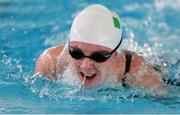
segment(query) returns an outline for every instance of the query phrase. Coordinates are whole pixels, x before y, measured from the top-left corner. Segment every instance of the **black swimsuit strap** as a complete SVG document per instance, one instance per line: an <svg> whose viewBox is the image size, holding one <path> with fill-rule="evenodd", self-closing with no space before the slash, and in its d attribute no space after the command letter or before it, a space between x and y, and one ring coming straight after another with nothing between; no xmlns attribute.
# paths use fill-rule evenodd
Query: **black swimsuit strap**
<svg viewBox="0 0 180 115"><path fill-rule="evenodd" d="M132 52L128 51L125 51L126 62L125 69L124 76L121 81L122 82L122 86L125 87L126 86L125 81L125 80L127 76L126 74L129 72L130 68L131 60L132 56Z"/></svg>

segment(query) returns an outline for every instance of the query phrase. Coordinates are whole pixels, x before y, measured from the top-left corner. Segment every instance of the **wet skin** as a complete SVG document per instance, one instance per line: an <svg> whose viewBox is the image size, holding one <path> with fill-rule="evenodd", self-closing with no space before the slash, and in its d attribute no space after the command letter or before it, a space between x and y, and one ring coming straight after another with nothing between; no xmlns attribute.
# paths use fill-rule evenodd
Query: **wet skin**
<svg viewBox="0 0 180 115"><path fill-rule="evenodd" d="M57 79L57 74L62 74L66 66L70 65L73 67L78 75L79 79L87 86L92 86L97 85L108 77L115 75L119 81L124 77L125 65L125 60L126 62L125 56L123 50L121 54L116 53L116 52L112 54L110 58L104 62L99 63L89 58L83 58L78 60L71 57L69 54L68 48L66 48L63 46L56 46L46 50L41 54L36 63L36 66L35 73L43 75L55 80ZM129 75L126 81L129 85L136 86L140 86L146 88L154 88L159 89L163 84L162 80L161 80L156 72L150 64L146 61L145 61L143 57L133 53L132 59L130 67ZM74 41L70 43L71 47L73 47L81 49L83 53L87 56L90 56L93 52L102 51L106 51L110 52L113 50L109 48L104 46L89 44Z"/></svg>

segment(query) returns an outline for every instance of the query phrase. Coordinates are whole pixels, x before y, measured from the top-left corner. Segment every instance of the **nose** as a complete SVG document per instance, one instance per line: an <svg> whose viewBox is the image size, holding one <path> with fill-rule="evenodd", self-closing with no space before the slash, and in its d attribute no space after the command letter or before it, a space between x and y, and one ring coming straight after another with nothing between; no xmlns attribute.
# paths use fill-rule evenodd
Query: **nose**
<svg viewBox="0 0 180 115"><path fill-rule="evenodd" d="M84 70L89 70L93 68L93 61L92 60L88 58L84 58L81 62L80 68Z"/></svg>

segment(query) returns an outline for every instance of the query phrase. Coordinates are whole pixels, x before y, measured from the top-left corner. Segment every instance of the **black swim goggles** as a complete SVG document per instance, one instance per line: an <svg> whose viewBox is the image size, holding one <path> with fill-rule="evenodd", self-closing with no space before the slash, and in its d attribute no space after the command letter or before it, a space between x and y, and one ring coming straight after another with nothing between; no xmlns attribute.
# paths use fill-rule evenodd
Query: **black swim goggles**
<svg viewBox="0 0 180 115"><path fill-rule="evenodd" d="M100 51L92 53L90 56L86 56L79 48L75 48L70 46L70 43L67 44L69 44L68 49L69 47L69 53L71 56L73 58L78 60L83 58L86 57L91 59L97 62L104 62L111 57L112 54L117 50L120 45L122 41L122 38L121 40L118 45L117 45L115 49L114 48L111 52L105 51Z"/></svg>

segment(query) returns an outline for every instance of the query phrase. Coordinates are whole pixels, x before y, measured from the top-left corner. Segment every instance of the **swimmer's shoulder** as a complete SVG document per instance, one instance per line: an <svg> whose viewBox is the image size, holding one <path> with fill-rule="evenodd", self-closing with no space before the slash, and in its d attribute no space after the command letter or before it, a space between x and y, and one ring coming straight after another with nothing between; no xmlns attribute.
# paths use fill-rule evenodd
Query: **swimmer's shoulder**
<svg viewBox="0 0 180 115"><path fill-rule="evenodd" d="M143 65L147 63L142 55L138 54L134 52L132 52L131 65L131 67L129 67L134 69L130 69L131 73L137 72L141 67Z"/></svg>
<svg viewBox="0 0 180 115"><path fill-rule="evenodd" d="M130 66L129 64L130 68L129 66L130 70L128 71L132 72L136 72L135 71L139 70L140 66L144 63L147 63L143 56L140 54L134 53L136 52L126 50L122 50L124 56L126 56L126 53L129 53L131 55L131 59L127 61L130 61Z"/></svg>
<svg viewBox="0 0 180 115"><path fill-rule="evenodd" d="M56 66L58 58L58 57L62 52L64 48L64 45L59 45L52 47L45 50L41 53L36 62L35 74L36 73L38 73L44 76L49 76L54 77L56 72Z"/></svg>
<svg viewBox="0 0 180 115"><path fill-rule="evenodd" d="M128 79L130 84L137 84L137 86L143 86L145 88L151 88L160 89L164 84L161 79L157 73L154 69L152 65L141 55L143 54L140 54L132 52L132 56L131 61L129 73L130 76L127 77L129 77Z"/></svg>
<svg viewBox="0 0 180 115"><path fill-rule="evenodd" d="M47 54L47 53L52 56L55 57L56 57L63 51L64 45L56 45L58 46L54 46L45 50L43 53Z"/></svg>
<svg viewBox="0 0 180 115"><path fill-rule="evenodd" d="M42 58L48 60L56 60L61 53L62 53L64 46L65 45L56 45L58 46L54 46L49 48L45 50L41 53L40 58Z"/></svg>

